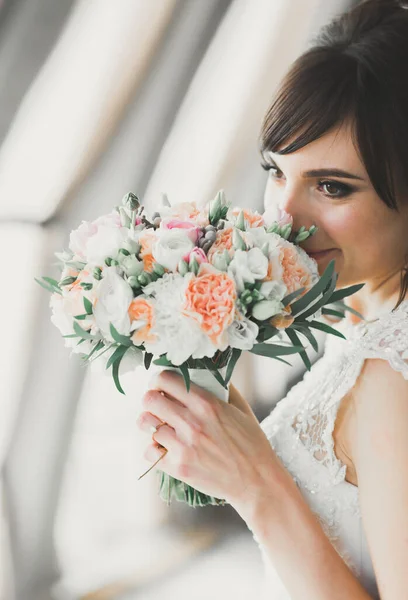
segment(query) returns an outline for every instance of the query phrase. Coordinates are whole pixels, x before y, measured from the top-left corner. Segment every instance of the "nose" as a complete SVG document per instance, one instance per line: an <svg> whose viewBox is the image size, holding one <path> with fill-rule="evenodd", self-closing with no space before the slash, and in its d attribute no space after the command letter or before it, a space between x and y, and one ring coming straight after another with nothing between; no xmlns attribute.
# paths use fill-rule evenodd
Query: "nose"
<svg viewBox="0 0 408 600"><path fill-rule="evenodd" d="M291 186L287 183L283 185L276 186L268 180L265 190L264 199L264 206L265 210L270 207L274 206L288 213L293 217L294 227L305 225L305 227L310 218L307 214L307 203L298 187Z"/></svg>

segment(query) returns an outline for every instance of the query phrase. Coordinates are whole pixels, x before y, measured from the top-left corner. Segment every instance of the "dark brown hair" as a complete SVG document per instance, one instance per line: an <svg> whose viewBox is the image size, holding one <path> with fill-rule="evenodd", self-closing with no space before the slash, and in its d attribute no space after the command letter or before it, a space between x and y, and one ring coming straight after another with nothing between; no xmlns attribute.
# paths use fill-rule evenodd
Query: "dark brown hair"
<svg viewBox="0 0 408 600"><path fill-rule="evenodd" d="M398 0L366 0L348 12L342 15L323 28L311 47L295 61L283 81L264 119L260 137L260 153L270 151L282 155L294 152L320 137L335 126L348 122L352 124L353 141L377 194L388 207L398 212L397 191L408 190L408 9ZM408 289L408 264L401 272L401 289L396 309L403 300Z"/></svg>

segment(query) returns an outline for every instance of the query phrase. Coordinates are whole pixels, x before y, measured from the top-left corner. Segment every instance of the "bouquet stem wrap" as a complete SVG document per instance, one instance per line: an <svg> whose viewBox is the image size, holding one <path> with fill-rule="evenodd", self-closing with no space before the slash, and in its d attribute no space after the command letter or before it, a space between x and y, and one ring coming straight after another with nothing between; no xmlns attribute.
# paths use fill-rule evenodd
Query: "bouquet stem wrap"
<svg viewBox="0 0 408 600"><path fill-rule="evenodd" d="M158 471L159 481L159 495L169 506L173 497L178 501L186 503L193 507L199 507L209 505L225 505L225 500L215 498L199 491L185 483L161 471ZM193 368L189 370L191 382L210 392L216 396L221 400L228 402L229 394L229 390L225 388L216 380L211 372L205 368ZM226 366L218 369L221 375L225 380ZM179 371L177 368L166 367L162 370L172 370Z"/></svg>

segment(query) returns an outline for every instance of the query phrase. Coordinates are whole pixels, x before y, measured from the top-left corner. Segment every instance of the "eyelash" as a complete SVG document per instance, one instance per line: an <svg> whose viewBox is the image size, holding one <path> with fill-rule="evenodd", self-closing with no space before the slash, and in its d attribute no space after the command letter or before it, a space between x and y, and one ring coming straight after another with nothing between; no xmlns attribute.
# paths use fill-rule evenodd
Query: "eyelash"
<svg viewBox="0 0 408 600"><path fill-rule="evenodd" d="M352 194L356 189L352 187L334 180L320 180L318 183L320 188L326 185L330 185L336 187L340 193L334 194L323 193L326 197L333 198L344 198ZM271 171L274 178L279 179L273 172L273 171L280 172L280 171L277 167L261 161L261 167L267 171Z"/></svg>

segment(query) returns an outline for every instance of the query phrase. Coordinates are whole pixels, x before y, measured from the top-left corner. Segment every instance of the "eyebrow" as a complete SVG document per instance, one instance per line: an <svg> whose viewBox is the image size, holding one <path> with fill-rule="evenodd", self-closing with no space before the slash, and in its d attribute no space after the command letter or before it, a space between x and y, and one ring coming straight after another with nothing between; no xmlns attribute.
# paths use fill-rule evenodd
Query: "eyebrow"
<svg viewBox="0 0 408 600"><path fill-rule="evenodd" d="M338 169L333 169L330 168L326 169L319 169L307 171L301 175L306 178L331 176L351 179L356 180L364 180L363 178L354 174Z"/></svg>
<svg viewBox="0 0 408 600"><path fill-rule="evenodd" d="M326 168L324 169L319 169L309 170L301 174L305 178L326 177L330 177L331 176L364 181L364 178L359 176L340 169L332 168ZM277 164L272 157L268 157L267 161L268 160L273 163L274 166L280 170Z"/></svg>

